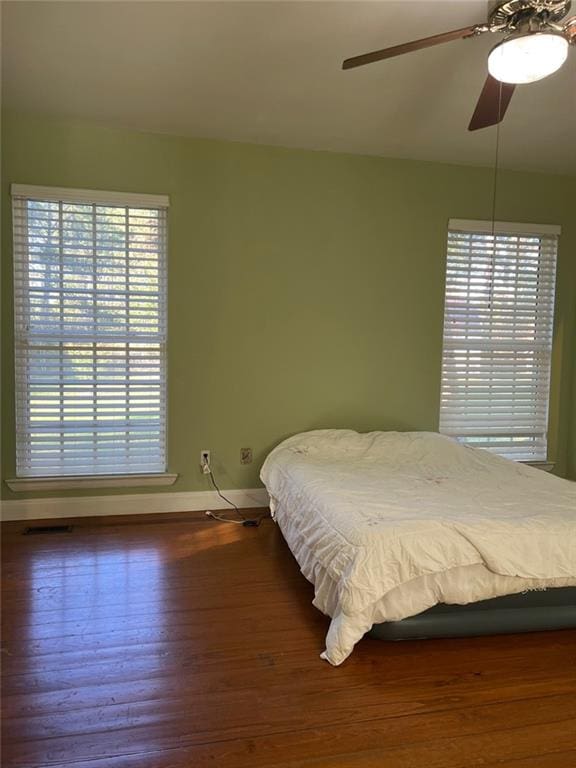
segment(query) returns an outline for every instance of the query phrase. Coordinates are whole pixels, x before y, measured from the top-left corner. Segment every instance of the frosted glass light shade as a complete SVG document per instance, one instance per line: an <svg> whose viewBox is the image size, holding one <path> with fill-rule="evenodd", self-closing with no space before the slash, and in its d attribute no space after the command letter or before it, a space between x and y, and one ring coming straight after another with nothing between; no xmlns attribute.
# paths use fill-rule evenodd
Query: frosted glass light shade
<svg viewBox="0 0 576 768"><path fill-rule="evenodd" d="M491 75L496 79L502 82L514 84L523 84L537 81L546 77L559 69L564 63L567 57L569 45L566 39L559 34L549 33L533 33L510 38L497 45L491 52L488 59L488 68Z"/></svg>

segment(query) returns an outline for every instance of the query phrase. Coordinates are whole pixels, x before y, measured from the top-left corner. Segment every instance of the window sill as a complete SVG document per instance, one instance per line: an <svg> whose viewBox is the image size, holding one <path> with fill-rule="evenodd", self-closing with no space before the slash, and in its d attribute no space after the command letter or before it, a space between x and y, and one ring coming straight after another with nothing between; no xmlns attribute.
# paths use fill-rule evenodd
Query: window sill
<svg viewBox="0 0 576 768"><path fill-rule="evenodd" d="M525 462L521 462L533 467L548 472L552 472L555 466L555 462L545 461L529 461Z"/></svg>
<svg viewBox="0 0 576 768"><path fill-rule="evenodd" d="M15 492L62 490L98 488L116 488L154 486L169 486L175 484L179 474L158 473L158 474L127 475L47 477L35 477L10 479L5 481L8 487Z"/></svg>

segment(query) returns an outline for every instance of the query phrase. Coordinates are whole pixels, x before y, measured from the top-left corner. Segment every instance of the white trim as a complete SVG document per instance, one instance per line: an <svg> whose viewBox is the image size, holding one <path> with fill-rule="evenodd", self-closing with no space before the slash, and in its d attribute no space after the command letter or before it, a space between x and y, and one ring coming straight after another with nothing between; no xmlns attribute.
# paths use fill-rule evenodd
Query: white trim
<svg viewBox="0 0 576 768"><path fill-rule="evenodd" d="M199 492L186 492L124 495L5 500L1 503L1 517L3 521L32 520L36 519L167 513L193 511L232 509L220 499L215 491L203 491ZM268 507L269 503L268 493L263 487L254 489L226 490L221 492L240 508Z"/></svg>
<svg viewBox="0 0 576 768"><path fill-rule="evenodd" d="M130 206L128 207L169 208L170 200L168 195L157 195L138 193L115 192L100 190L77 189L43 186L11 184L11 195L14 197L61 202Z"/></svg>
<svg viewBox="0 0 576 768"><path fill-rule="evenodd" d="M494 221L449 219L449 230L456 231L487 233L495 232L499 233L527 235L561 235L561 226L549 224L540 224Z"/></svg>
<svg viewBox="0 0 576 768"><path fill-rule="evenodd" d="M9 479L5 481L9 488L15 492L41 491L96 488L138 487L149 486L172 486L178 478L178 474L158 473L160 474L138 474L66 477L33 477Z"/></svg>

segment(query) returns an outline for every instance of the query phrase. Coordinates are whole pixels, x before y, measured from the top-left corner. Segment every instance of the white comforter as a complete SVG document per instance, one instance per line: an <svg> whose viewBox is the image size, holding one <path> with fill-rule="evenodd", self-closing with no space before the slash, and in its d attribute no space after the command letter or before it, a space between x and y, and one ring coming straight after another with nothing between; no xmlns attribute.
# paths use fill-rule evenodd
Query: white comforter
<svg viewBox="0 0 576 768"><path fill-rule="evenodd" d="M275 448L265 461L260 475L271 497L271 509L305 576L315 585L315 606L333 618L322 657L337 665L350 654L355 644L374 623L405 618L440 602L462 603L549 586L576 585L576 484L483 451L463 446L450 439L434 433L377 432L362 434L349 430L321 430L296 435Z"/></svg>

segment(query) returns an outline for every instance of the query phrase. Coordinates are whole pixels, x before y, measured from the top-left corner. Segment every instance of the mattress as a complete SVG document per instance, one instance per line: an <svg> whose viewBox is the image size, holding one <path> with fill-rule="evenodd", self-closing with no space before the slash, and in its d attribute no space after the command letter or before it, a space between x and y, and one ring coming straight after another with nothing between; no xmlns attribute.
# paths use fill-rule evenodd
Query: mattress
<svg viewBox="0 0 576 768"><path fill-rule="evenodd" d="M383 640L399 640L466 637L576 628L576 587L559 587L553 589L525 591L519 594L507 595L462 605L438 604L425 611L399 621L391 621L373 625L368 636Z"/></svg>
<svg viewBox="0 0 576 768"><path fill-rule="evenodd" d="M374 624L405 619L439 604L465 604L504 595L556 587L576 586L576 485L525 465L516 464L480 449L469 448L436 433L414 432L377 432L362 434L349 430L318 430L291 437L270 453L260 475L270 495L272 513L304 574L315 586L314 605L332 618L322 657L336 666L346 659L355 645Z"/></svg>

